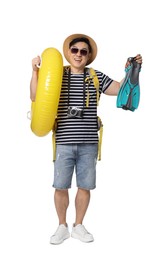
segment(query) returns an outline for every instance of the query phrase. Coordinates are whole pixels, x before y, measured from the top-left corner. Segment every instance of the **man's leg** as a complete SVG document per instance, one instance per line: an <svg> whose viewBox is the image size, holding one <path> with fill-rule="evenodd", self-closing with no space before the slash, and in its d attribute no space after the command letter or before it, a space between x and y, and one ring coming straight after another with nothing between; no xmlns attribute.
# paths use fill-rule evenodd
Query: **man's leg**
<svg viewBox="0 0 168 260"><path fill-rule="evenodd" d="M83 242L91 242L94 240L93 235L88 232L82 223L88 207L90 200L90 190L87 190L79 188L78 189L75 201L76 213L76 219L73 227L72 230L71 236L74 238L81 240Z"/></svg>
<svg viewBox="0 0 168 260"><path fill-rule="evenodd" d="M90 190L86 190L79 188L78 189L76 196L75 202L76 212L76 216L75 225L82 224L83 220L87 210L90 200Z"/></svg>
<svg viewBox="0 0 168 260"><path fill-rule="evenodd" d="M59 221L59 225L62 224L67 225L66 220L66 214L69 203L69 196L68 191L67 189L63 190L59 190L55 189L54 199L56 211L58 216Z"/></svg>
<svg viewBox="0 0 168 260"><path fill-rule="evenodd" d="M59 244L61 243L66 239L70 237L70 232L69 234L68 226L66 222L66 214L69 203L69 196L68 191L67 189L61 190L59 190L55 189L54 199L56 211L58 216L59 221L59 225L56 231L52 237L51 236L50 243L53 244Z"/></svg>

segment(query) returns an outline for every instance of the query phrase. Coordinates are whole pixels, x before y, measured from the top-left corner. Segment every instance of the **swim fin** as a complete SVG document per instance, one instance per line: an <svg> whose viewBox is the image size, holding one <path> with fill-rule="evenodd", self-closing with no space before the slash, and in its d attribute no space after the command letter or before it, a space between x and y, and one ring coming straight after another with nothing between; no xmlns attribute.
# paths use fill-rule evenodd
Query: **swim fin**
<svg viewBox="0 0 168 260"><path fill-rule="evenodd" d="M126 69L125 68L126 74L124 81L121 86L119 92L117 96L117 100L116 105L118 108L123 108L121 109L133 111L138 108L139 104L140 96L139 74L141 68L141 64L137 63L132 56L127 60L131 63L130 64Z"/></svg>

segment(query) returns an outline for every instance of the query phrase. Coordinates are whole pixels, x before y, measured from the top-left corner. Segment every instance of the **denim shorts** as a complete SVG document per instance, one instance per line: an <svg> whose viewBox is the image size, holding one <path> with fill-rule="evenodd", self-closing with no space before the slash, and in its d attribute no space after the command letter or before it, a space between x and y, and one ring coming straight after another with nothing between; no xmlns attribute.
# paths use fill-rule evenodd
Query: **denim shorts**
<svg viewBox="0 0 168 260"><path fill-rule="evenodd" d="M93 144L57 144L56 149L56 159L54 163L54 180L53 187L57 189L67 189L71 188L72 178L75 170L76 176L76 184L78 188L89 190L96 188L96 169L98 150L98 143Z"/></svg>

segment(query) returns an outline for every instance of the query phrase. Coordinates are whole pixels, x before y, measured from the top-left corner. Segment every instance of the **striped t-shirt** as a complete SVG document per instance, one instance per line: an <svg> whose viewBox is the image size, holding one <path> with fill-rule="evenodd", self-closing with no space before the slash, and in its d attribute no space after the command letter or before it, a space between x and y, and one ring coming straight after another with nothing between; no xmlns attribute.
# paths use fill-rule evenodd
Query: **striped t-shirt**
<svg viewBox="0 0 168 260"><path fill-rule="evenodd" d="M69 72L67 67L64 71L63 77L60 97L57 115L56 143L59 144L82 143L98 143L98 135L97 112L97 91L92 80L89 86L86 84L84 88L84 73L79 74L75 74L71 73L70 76L70 85L68 88L68 76ZM113 80L106 75L99 71L95 69L99 82L99 90L100 96L109 86ZM68 99L69 101L69 106L74 107L74 106L83 109L83 118L71 118L67 116L68 108ZM86 106L87 91L89 91L89 107ZM89 77L89 69L86 72L86 77ZM83 99L83 96L85 97L85 103ZM67 97L69 92L69 98ZM85 88L85 95L84 94L84 90Z"/></svg>

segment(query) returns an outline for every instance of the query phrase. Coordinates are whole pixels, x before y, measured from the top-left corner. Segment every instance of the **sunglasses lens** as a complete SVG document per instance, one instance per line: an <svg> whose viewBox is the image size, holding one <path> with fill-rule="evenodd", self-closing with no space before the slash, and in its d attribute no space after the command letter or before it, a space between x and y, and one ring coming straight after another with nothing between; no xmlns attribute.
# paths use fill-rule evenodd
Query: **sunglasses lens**
<svg viewBox="0 0 168 260"><path fill-rule="evenodd" d="M82 56L86 56L87 54L87 50L83 49L81 51L80 49L80 53Z"/></svg>
<svg viewBox="0 0 168 260"><path fill-rule="evenodd" d="M73 54L77 54L78 53L78 49L76 48L71 48L71 53Z"/></svg>
<svg viewBox="0 0 168 260"><path fill-rule="evenodd" d="M78 52L79 51L80 51L80 55L85 56L87 55L88 51L84 49L79 50L79 49L74 47L72 48L71 49L71 53L73 54L77 54Z"/></svg>

